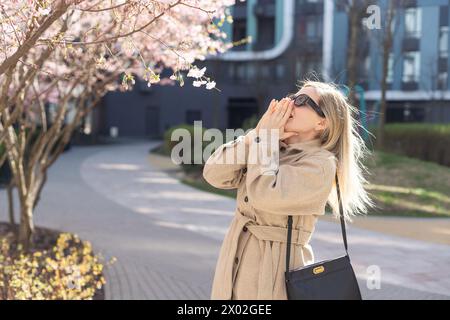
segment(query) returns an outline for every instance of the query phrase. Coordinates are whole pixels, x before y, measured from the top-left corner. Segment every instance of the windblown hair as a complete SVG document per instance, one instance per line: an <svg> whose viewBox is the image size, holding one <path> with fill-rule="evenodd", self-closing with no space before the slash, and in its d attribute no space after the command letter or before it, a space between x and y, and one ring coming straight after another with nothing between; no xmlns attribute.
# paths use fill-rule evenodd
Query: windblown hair
<svg viewBox="0 0 450 320"><path fill-rule="evenodd" d="M354 215L367 213L370 207L375 207L375 205L364 188L364 184L368 182L363 175L363 171L368 172L362 161L370 152L367 148L364 141L358 133L359 124L354 115L358 115L358 110L350 104L346 97L335 84L316 81L305 80L300 83L300 87L314 87L320 98L319 104L325 115L328 121L328 125L327 129L321 132L320 137L322 143L322 147L330 151L335 155L337 163L337 170L340 192L344 216L346 220L351 221ZM339 219L339 208L335 180L327 202L333 210L333 215Z"/></svg>

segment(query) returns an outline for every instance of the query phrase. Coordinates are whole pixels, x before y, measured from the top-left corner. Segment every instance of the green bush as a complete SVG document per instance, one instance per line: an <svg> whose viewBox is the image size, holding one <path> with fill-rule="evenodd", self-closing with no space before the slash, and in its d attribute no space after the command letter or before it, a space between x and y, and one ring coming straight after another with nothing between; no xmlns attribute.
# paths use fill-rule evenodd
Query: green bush
<svg viewBox="0 0 450 320"><path fill-rule="evenodd" d="M195 126L191 125L184 124L171 127L165 131L164 136L163 144L157 152L167 156L170 156L174 146L182 141L172 141L171 138L174 130L179 129L185 129L189 131L191 138L191 164L182 164L182 167L185 172L198 172L203 169L203 164L194 164L194 143L193 139L194 135L194 127ZM253 116L245 121L242 128L245 132L255 127L256 127L259 117ZM201 156L203 154L205 147L211 143L211 141L202 141ZM227 137L226 131L222 130L222 135L226 140L224 143L236 138L234 137ZM201 127L201 134L203 138L206 128Z"/></svg>
<svg viewBox="0 0 450 320"><path fill-rule="evenodd" d="M394 123L385 125L385 137L383 145L383 151L390 152L397 154L433 162L450 167L450 124L405 123ZM376 136L376 129L372 128L374 135Z"/></svg>
<svg viewBox="0 0 450 320"><path fill-rule="evenodd" d="M177 129L185 129L189 132L191 139L191 159L190 164L182 164L182 168L187 172L196 171L202 170L204 164L194 164L195 151L194 146L194 125L182 124L184 125L178 125L170 128L165 131L164 136L164 141L162 150L161 150L163 154L170 156L174 146L181 142L181 138L179 141L171 141L172 133ZM205 148L210 142L202 140L202 144L200 157L201 157ZM201 135L203 138L204 131L207 129L202 127L201 130Z"/></svg>
<svg viewBox="0 0 450 320"><path fill-rule="evenodd" d="M248 118L243 122L242 129L246 131L249 129L252 129L256 127L259 121L260 117L258 115L254 115L249 118Z"/></svg>

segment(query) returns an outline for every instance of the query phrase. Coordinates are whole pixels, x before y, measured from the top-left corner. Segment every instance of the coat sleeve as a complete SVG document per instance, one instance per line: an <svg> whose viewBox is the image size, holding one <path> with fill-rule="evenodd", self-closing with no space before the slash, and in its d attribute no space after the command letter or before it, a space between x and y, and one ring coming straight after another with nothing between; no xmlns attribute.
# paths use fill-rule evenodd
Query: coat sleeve
<svg viewBox="0 0 450 320"><path fill-rule="evenodd" d="M209 184L217 188L224 189L233 189L237 188L246 170L249 148L244 141L245 136L242 135L235 139L218 147L211 155L206 162L203 169L203 177ZM254 134L253 130L246 134Z"/></svg>
<svg viewBox="0 0 450 320"><path fill-rule="evenodd" d="M318 214L312 210L307 210L307 207L316 208L321 204L325 205L332 188L336 165L333 159L320 156L306 156L294 164L288 164L276 165L271 169L266 169L257 163L248 166L248 171L246 181L246 186L250 204L256 209L276 214L284 215L309 214Z"/></svg>

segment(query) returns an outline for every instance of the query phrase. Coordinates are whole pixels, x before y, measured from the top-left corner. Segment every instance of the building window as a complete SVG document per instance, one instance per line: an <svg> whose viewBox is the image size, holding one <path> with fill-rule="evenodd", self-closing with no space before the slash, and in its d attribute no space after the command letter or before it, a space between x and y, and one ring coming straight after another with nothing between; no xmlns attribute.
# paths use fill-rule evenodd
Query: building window
<svg viewBox="0 0 450 320"><path fill-rule="evenodd" d="M442 26L440 27L439 44L439 53L440 57L448 57L448 51L449 31L449 27L447 26Z"/></svg>
<svg viewBox="0 0 450 320"><path fill-rule="evenodd" d="M306 32L306 23L305 19L299 19L299 20L296 24L296 33L297 41L300 42L302 41L305 36Z"/></svg>
<svg viewBox="0 0 450 320"><path fill-rule="evenodd" d="M393 82L394 70L394 54L392 53L389 54L388 63L388 69L386 81L387 83L391 83Z"/></svg>
<svg viewBox="0 0 450 320"><path fill-rule="evenodd" d="M371 64L371 57L370 55L366 55L362 61L358 69L358 78L357 82L363 87L367 89L368 84L370 76Z"/></svg>
<svg viewBox="0 0 450 320"><path fill-rule="evenodd" d="M448 12L449 8L448 5L443 5L445 6L440 6L440 26L447 26L448 24Z"/></svg>
<svg viewBox="0 0 450 320"><path fill-rule="evenodd" d="M254 80L256 77L256 68L254 63L249 63L246 65L247 69L247 80Z"/></svg>
<svg viewBox="0 0 450 320"><path fill-rule="evenodd" d="M236 79L242 81L246 79L246 65L244 63L240 63L236 65Z"/></svg>
<svg viewBox="0 0 450 320"><path fill-rule="evenodd" d="M233 42L237 42L242 40L246 38L247 36L247 19L235 19L232 24L233 28L233 33L232 38L233 36ZM246 45L245 44L241 44L234 47L233 46L233 50L237 50L237 51L246 49Z"/></svg>
<svg viewBox="0 0 450 320"><path fill-rule="evenodd" d="M320 75L322 71L322 64L321 60L309 60L307 63L307 72L308 76L316 75Z"/></svg>
<svg viewBox="0 0 450 320"><path fill-rule="evenodd" d="M229 63L228 68L228 75L230 80L235 80L235 64L233 63Z"/></svg>
<svg viewBox="0 0 450 320"><path fill-rule="evenodd" d="M254 8L254 13L256 17L257 21L257 37L256 42L254 45L254 49L257 51L268 49L274 47L275 43L275 0L259 0L257 5Z"/></svg>
<svg viewBox="0 0 450 320"><path fill-rule="evenodd" d="M367 55L364 59L363 69L363 73L365 77L369 77L368 76L370 73L371 63L371 59L370 55Z"/></svg>
<svg viewBox="0 0 450 320"><path fill-rule="evenodd" d="M319 4L323 2L323 0L297 0L297 4L298 6L302 6L306 4Z"/></svg>
<svg viewBox="0 0 450 320"><path fill-rule="evenodd" d="M448 78L448 72L440 72L438 78L438 90L446 90L447 86Z"/></svg>
<svg viewBox="0 0 450 320"><path fill-rule="evenodd" d="M405 36L408 38L420 38L421 34L422 18L422 12L420 8L409 8L405 10Z"/></svg>
<svg viewBox="0 0 450 320"><path fill-rule="evenodd" d="M201 121L202 119L201 110L187 110L186 113L186 123L192 125L194 124L194 121Z"/></svg>
<svg viewBox="0 0 450 320"><path fill-rule="evenodd" d="M297 59L295 66L295 74L296 78L300 78L299 79L303 77L303 66L304 62L299 59Z"/></svg>
<svg viewBox="0 0 450 320"><path fill-rule="evenodd" d="M404 54L403 71L403 82L407 83L410 82L417 82L419 81L420 71L420 53L418 52L408 52Z"/></svg>
<svg viewBox="0 0 450 320"><path fill-rule="evenodd" d="M324 17L315 15L313 16L309 16L307 17L306 26L306 34L308 41L314 41L320 39L323 32L323 18Z"/></svg>
<svg viewBox="0 0 450 320"><path fill-rule="evenodd" d="M258 32L257 41L255 45L255 50L258 51L269 49L275 46L275 19L272 17L261 17L257 19L258 23Z"/></svg>
<svg viewBox="0 0 450 320"><path fill-rule="evenodd" d="M278 80L282 80L285 76L285 66L284 64L280 62L281 63L277 63L276 68L276 77Z"/></svg>
<svg viewBox="0 0 450 320"><path fill-rule="evenodd" d="M262 63L264 64L259 64L257 65L258 75L261 79L270 79L272 76L270 65L268 64Z"/></svg>

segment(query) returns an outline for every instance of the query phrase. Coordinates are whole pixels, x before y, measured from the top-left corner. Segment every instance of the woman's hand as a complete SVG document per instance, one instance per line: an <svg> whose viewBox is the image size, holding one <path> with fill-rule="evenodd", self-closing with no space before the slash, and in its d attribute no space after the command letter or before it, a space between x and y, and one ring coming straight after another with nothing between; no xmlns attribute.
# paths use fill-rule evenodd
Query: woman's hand
<svg viewBox="0 0 450 320"><path fill-rule="evenodd" d="M256 131L259 135L259 130L263 129L269 131L275 129L279 129L279 140L283 140L298 134L295 132L286 132L284 129L285 125L288 120L294 106L294 104L292 100L288 98L284 98L279 102L276 100L272 100L267 110L262 117L259 122L256 128L255 127Z"/></svg>

